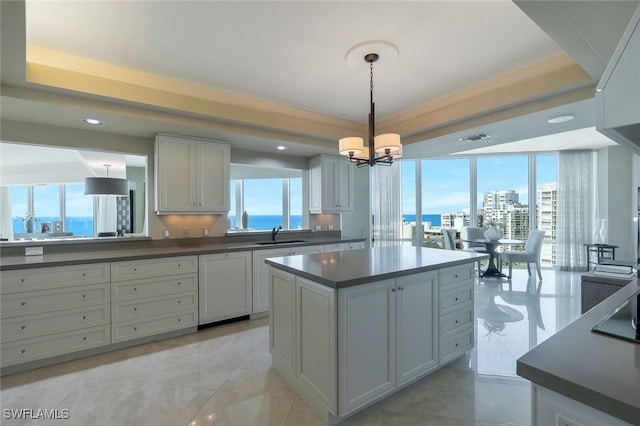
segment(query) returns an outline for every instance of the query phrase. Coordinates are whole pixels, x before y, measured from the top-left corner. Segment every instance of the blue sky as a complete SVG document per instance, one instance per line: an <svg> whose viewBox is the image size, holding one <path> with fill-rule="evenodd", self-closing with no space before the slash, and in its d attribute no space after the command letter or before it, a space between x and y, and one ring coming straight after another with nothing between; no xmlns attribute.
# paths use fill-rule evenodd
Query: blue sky
<svg viewBox="0 0 640 426"><path fill-rule="evenodd" d="M424 214L436 214L469 208L469 159L463 158L436 160L422 160L422 197ZM526 204L528 195L528 156L506 156L504 157L478 157L477 162L478 187L480 207L483 193L492 190L512 189L518 191L521 203ZM245 209L253 215L278 215L282 213L282 187L279 179L245 180ZM35 214L40 217L54 217L58 215L58 190L52 186L35 186ZM92 211L93 197L84 195L81 184L67 186L67 215L72 217L77 216L85 216ZM415 214L415 173L413 160L405 160L402 164L403 194L403 214ZM538 186L544 183L557 181L557 155L538 155L537 160L537 176ZM291 215L302 215L302 179L292 179L290 188L291 198ZM12 191L12 216L22 216L27 211L26 192L23 187L14 187ZM234 198L232 193L232 206Z"/></svg>
<svg viewBox="0 0 640 426"><path fill-rule="evenodd" d="M423 214L437 214L448 212L460 211L464 208L469 208L470 175L469 174L470 160L466 158L453 158L455 159L427 160L422 160L422 208ZM528 205L528 156L505 156L503 157L477 157L478 208L481 208L482 194L494 190L515 190L519 195L520 202ZM403 214L415 214L415 161L405 161L402 169L403 191ZM537 186L550 182L557 182L557 155L538 155L536 164Z"/></svg>

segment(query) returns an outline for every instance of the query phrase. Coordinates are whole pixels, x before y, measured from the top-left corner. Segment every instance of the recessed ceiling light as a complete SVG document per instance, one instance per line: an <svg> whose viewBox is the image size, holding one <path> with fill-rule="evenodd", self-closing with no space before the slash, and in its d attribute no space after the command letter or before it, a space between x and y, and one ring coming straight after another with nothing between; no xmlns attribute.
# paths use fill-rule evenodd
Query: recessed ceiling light
<svg viewBox="0 0 640 426"><path fill-rule="evenodd" d="M278 150L283 151L289 149L286 146L280 145L275 148Z"/></svg>
<svg viewBox="0 0 640 426"><path fill-rule="evenodd" d="M83 118L82 121L87 124L92 125L100 125L104 124L103 121L91 118Z"/></svg>
<svg viewBox="0 0 640 426"><path fill-rule="evenodd" d="M572 114L565 114L567 115L562 115L550 118L547 123L554 124L555 124L567 122L575 118L576 117Z"/></svg>

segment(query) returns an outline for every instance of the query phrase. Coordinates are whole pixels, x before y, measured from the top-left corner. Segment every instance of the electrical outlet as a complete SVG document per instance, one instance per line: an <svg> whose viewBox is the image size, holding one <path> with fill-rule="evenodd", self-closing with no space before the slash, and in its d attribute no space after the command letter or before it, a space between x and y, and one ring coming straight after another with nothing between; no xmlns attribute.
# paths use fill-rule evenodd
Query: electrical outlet
<svg viewBox="0 0 640 426"><path fill-rule="evenodd" d="M183 230L183 234L184 238L190 238L191 236L191 229L189 228L184 228Z"/></svg>
<svg viewBox="0 0 640 426"><path fill-rule="evenodd" d="M41 246L39 247L26 247L25 250L25 254L26 256L37 255L43 255L43 247Z"/></svg>
<svg viewBox="0 0 640 426"><path fill-rule="evenodd" d="M203 228L203 233L205 237L208 236L209 236L209 228Z"/></svg>

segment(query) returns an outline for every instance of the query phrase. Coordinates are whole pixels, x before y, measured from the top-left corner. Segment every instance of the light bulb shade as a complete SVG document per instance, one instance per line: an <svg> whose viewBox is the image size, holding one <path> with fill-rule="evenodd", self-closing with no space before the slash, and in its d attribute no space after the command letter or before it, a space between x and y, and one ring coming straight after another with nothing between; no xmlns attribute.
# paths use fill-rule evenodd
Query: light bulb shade
<svg viewBox="0 0 640 426"><path fill-rule="evenodd" d="M401 149L401 143L399 134L390 133L386 134L377 135L374 140L376 153L384 154L387 149L389 150L390 154L394 154Z"/></svg>
<svg viewBox="0 0 640 426"><path fill-rule="evenodd" d="M125 196L129 195L128 181L126 179L105 177L87 177L85 180L85 195L102 195Z"/></svg>
<svg viewBox="0 0 640 426"><path fill-rule="evenodd" d="M355 158L360 159L369 160L369 147L367 146L363 146L362 148L362 152L359 154L354 155Z"/></svg>
<svg viewBox="0 0 640 426"><path fill-rule="evenodd" d="M339 140L339 153L342 155L349 156L351 152L355 155L359 155L363 152L364 142L363 138L359 137L347 137Z"/></svg>
<svg viewBox="0 0 640 426"><path fill-rule="evenodd" d="M403 154L402 146L399 147L401 148L397 151L390 154L392 155L394 160L397 159L402 158Z"/></svg>

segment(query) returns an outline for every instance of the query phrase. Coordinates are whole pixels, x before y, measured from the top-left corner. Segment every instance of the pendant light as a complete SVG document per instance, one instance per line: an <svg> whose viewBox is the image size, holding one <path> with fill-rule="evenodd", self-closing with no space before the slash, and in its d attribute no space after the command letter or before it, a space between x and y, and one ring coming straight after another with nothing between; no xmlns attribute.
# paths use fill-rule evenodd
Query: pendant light
<svg viewBox="0 0 640 426"><path fill-rule="evenodd" d="M107 177L89 177L85 178L85 195L99 195L122 196L128 196L129 194L128 182L126 179L109 177L109 170L110 164L105 164Z"/></svg>
<svg viewBox="0 0 640 426"><path fill-rule="evenodd" d="M369 63L370 71L370 107L368 127L368 146L365 146L363 138L359 137L346 137L339 140L339 154L347 156L349 161L360 167L368 165L373 166L377 164L386 165L392 165L393 159L402 157L402 147L399 134L389 133L375 136L375 108L373 100L373 63L379 59L378 53L369 53L364 56L364 61Z"/></svg>

